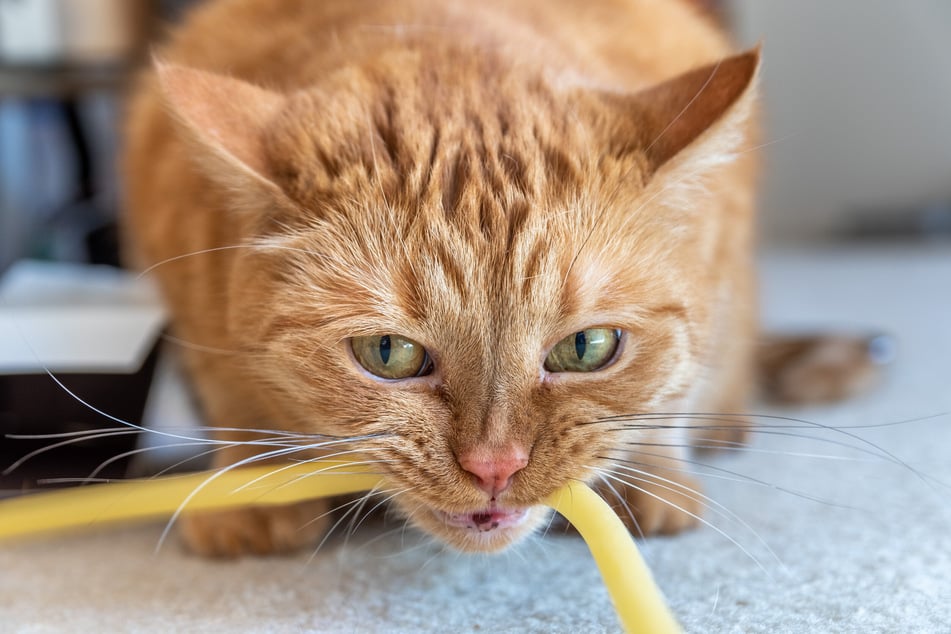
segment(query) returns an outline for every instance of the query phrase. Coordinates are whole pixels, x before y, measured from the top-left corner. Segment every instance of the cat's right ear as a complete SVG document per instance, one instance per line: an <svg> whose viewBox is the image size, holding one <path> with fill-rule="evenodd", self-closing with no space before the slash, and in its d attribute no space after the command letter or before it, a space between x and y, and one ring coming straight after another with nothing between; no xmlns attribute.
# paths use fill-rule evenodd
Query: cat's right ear
<svg viewBox="0 0 951 634"><path fill-rule="evenodd" d="M200 166L208 176L233 192L242 194L248 203L256 206L255 195L265 193L273 197L283 198L282 190L270 179L268 161L263 139L266 127L283 106L284 96L243 81L209 72L156 61L155 68L159 86L164 99L199 159Z"/></svg>
<svg viewBox="0 0 951 634"><path fill-rule="evenodd" d="M610 130L612 147L619 155L633 152L642 154L649 176L664 170L678 169L688 172L702 172L704 167L731 160L744 139L746 124L752 113L761 58L760 48L756 47L713 64L692 70L635 94L629 95L608 94L602 98L618 113L613 119L617 128Z"/></svg>

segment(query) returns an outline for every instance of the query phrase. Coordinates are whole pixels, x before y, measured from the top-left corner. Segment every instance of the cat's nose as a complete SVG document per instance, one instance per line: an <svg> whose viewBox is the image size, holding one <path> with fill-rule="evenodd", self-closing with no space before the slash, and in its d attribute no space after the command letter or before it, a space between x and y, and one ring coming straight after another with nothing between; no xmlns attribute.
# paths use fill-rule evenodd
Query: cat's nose
<svg viewBox="0 0 951 634"><path fill-rule="evenodd" d="M494 497L509 487L514 474L527 466L528 462L528 454L525 449L517 445L512 445L504 449L498 450L491 450L479 449L463 453L458 456L458 462L462 468L473 476L473 480L477 487Z"/></svg>

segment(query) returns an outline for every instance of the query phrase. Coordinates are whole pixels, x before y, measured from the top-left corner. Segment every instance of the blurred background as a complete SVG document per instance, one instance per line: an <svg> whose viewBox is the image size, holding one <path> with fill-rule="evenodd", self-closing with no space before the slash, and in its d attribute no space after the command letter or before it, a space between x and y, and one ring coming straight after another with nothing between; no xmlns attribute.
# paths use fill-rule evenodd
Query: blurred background
<svg viewBox="0 0 951 634"><path fill-rule="evenodd" d="M951 235L951 142L951 44L951 4L940 0L916 0L900 3L856 0L780 2L753 0L697 0L734 32L739 46L765 42L764 90L767 116L761 233L765 243L843 239L931 238ZM0 271L23 256L115 263L116 180L114 166L123 90L130 75L167 24L174 23L193 0L0 0Z"/></svg>
<svg viewBox="0 0 951 634"><path fill-rule="evenodd" d="M693 0L733 32L740 48L764 42L763 89L766 115L760 232L765 250L792 244L951 243L951 4L943 0L876 1L858 0L771 2L759 0ZM134 71L148 56L149 48L194 0L0 0L0 310L11 305L1 276L20 260L118 265L116 222L120 184L115 167L124 92ZM40 370L68 371L52 366L7 372L0 366L0 431L36 430L36 419L82 421L81 429L103 424L102 418L73 401ZM130 402L94 401L111 411L138 421L154 361L154 353L137 356L138 387L116 390L115 376L106 380L103 399L120 391ZM18 298L47 278L33 270L18 277ZM119 290L123 307L142 305L137 291ZM74 410L51 412L47 405L58 399ZM5 335L0 327L0 349L23 334ZM89 289L73 286L72 297L90 297ZM113 282L98 278L96 294ZM71 301L53 310L59 315L77 302ZM42 403L29 421L23 411ZM20 444L9 456L24 455ZM72 341L87 336L69 331ZM95 387L86 385L80 393L91 394ZM117 455L112 445L101 455Z"/></svg>

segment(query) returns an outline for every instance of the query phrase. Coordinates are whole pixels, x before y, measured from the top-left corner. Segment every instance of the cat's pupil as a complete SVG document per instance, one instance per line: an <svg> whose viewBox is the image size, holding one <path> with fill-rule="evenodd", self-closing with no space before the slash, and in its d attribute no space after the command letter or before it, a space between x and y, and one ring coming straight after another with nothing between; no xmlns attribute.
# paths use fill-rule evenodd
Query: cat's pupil
<svg viewBox="0 0 951 634"><path fill-rule="evenodd" d="M584 331L581 331L575 334L575 349L577 356L579 360L583 359L586 351L587 345L586 337Z"/></svg>
<svg viewBox="0 0 951 634"><path fill-rule="evenodd" d="M384 365L388 364L390 358L391 352L391 341L389 335L385 335L380 338L379 349L380 357Z"/></svg>

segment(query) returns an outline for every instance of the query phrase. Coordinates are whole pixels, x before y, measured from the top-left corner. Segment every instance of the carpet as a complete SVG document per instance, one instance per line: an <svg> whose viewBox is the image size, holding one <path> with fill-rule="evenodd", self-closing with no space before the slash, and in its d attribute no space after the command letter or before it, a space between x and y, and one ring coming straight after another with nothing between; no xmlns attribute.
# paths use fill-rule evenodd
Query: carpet
<svg viewBox="0 0 951 634"><path fill-rule="evenodd" d="M674 612L688 632L951 632L951 489L951 404L951 252L946 245L775 250L763 256L762 297L766 325L781 328L877 329L897 336L900 355L878 388L866 396L830 407L760 412L804 419L804 424L768 419L746 450L697 458L709 500L708 525L682 536L644 540L640 546ZM583 541L565 534L534 538L511 552L495 556L469 556L448 552L398 525L374 524L330 540L317 554L214 562L187 556L173 539L155 553L162 525L149 525L0 545L0 632L571 632L618 632L614 611Z"/></svg>

